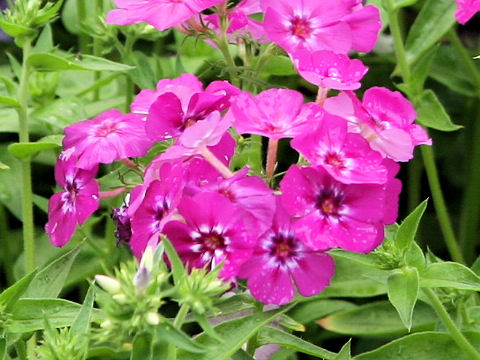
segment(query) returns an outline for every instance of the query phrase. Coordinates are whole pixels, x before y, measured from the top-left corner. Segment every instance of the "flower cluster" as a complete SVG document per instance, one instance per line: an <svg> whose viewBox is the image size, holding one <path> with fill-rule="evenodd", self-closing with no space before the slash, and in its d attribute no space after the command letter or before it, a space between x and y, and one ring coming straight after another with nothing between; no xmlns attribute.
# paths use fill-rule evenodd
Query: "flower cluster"
<svg viewBox="0 0 480 360"><path fill-rule="evenodd" d="M351 60L347 54L352 50L366 52L374 47L380 27L379 12L374 6L363 6L360 0L244 0L231 10L221 1L194 0L172 1L165 0L125 1L115 0L118 8L109 13L107 22L124 25L145 21L162 30L202 16L202 23L216 33L220 18L233 28L225 32L233 38L238 31L247 31L259 41L273 41L287 52L301 76L319 87L316 102L306 102L301 92L287 89L268 89L256 95L243 91L226 81L214 81L205 88L194 75L185 74L177 78L159 80L156 90L142 90L136 97L127 115L112 109L91 120L83 121L65 128L64 151L58 161L56 171L57 182L65 191L51 197L47 229L54 245L63 245L69 240L77 224L81 224L98 208L99 190L94 178L98 165L120 160L135 165L128 158L144 156L157 141L172 144L146 167L142 184L133 188L124 207L115 210L113 215L119 240L128 243L135 256L140 259L147 248L156 246L164 235L168 237L185 263L191 268L213 269L221 264L220 277L233 284L239 279L246 279L251 294L263 303L284 304L293 299L296 289L302 296L313 296L326 287L334 273L334 260L326 252L334 247L367 254L384 240L384 226L396 220L401 183L396 177L400 163L412 159L415 145L432 143L424 129L414 123L416 113L410 102L398 92L378 87L367 90L360 101L354 92L368 69L359 59ZM265 176L252 175L249 168L232 169L230 164L239 138L238 134L245 136L260 135L269 139ZM273 180L278 142L285 137L299 154L299 162L290 166L277 188ZM250 18L249 14L264 12L263 24ZM217 4L214 15L201 15L200 11ZM340 90L337 96L327 97L330 89Z"/></svg>

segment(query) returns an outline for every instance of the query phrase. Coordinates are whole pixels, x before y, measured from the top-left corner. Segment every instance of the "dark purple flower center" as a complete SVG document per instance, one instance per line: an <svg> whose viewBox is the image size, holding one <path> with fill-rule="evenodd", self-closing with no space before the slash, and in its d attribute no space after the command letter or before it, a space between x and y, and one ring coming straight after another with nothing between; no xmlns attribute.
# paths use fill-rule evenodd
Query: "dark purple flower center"
<svg viewBox="0 0 480 360"><path fill-rule="evenodd" d="M215 231L211 231L207 233L201 233L200 241L203 245L204 249L208 251L213 252L217 250L222 250L226 248L226 245L224 237L220 234L219 234Z"/></svg>
<svg viewBox="0 0 480 360"><path fill-rule="evenodd" d="M308 20L298 17L296 17L291 20L290 30L292 34L293 35L303 40L305 40L309 37L312 32L312 30L308 21Z"/></svg>
<svg viewBox="0 0 480 360"><path fill-rule="evenodd" d="M272 234L271 241L268 248L270 256L275 258L282 263L284 263L288 260L297 255L298 244L294 236L289 234L275 233L277 234Z"/></svg>
<svg viewBox="0 0 480 360"><path fill-rule="evenodd" d="M324 216L328 217L330 216L337 217L339 216L339 212L342 206L342 202L343 198L342 196L329 189L323 189L317 197L316 202L316 208L320 210Z"/></svg>
<svg viewBox="0 0 480 360"><path fill-rule="evenodd" d="M67 182L66 185L65 189L68 193L67 200L69 203L74 203L79 190L75 180L71 182Z"/></svg>
<svg viewBox="0 0 480 360"><path fill-rule="evenodd" d="M117 240L117 245L122 244L128 244L131 238L132 233L131 230L131 224L130 219L127 213L127 206L123 206L115 209L113 209L111 216L115 225L116 229L114 234Z"/></svg>

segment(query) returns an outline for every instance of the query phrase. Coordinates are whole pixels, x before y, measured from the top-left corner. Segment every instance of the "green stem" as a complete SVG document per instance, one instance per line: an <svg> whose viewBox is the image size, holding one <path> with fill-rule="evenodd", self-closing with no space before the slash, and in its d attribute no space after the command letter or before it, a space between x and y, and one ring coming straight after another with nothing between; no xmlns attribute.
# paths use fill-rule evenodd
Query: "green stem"
<svg viewBox="0 0 480 360"><path fill-rule="evenodd" d="M268 142L267 160L266 165L266 174L267 182L270 182L274 175L275 171L276 163L278 148L278 141L279 140L270 138Z"/></svg>
<svg viewBox="0 0 480 360"><path fill-rule="evenodd" d="M3 263L4 271L6 276L7 284L9 285L14 284L15 280L13 272L14 265L13 260L13 256L9 238L9 228L7 218L7 214L3 205L4 204L0 204L0 243L3 243L2 248L4 249L3 254Z"/></svg>
<svg viewBox="0 0 480 360"><path fill-rule="evenodd" d="M101 56L102 50L102 45L99 39L97 38L93 38L93 55L98 57ZM97 0L96 12L98 16L103 14L103 0ZM100 88L96 88L94 91L93 98L94 96L94 101L98 101L100 97ZM94 74L94 82L96 83L100 80L101 76L101 72L99 71L95 71Z"/></svg>
<svg viewBox="0 0 480 360"><path fill-rule="evenodd" d="M391 32L394 39L395 53L404 81L408 83L411 74L407 59L406 53L402 36L401 30L397 15L399 10L395 10L395 5L393 0L386 0L386 4L389 18Z"/></svg>
<svg viewBox="0 0 480 360"><path fill-rule="evenodd" d="M477 185L480 178L480 168L478 165L480 162L480 136L480 121L472 121L473 125L472 134L473 134L472 149L469 153L470 164L466 188L464 190L459 237L467 262L470 263L474 260L475 248L478 238L478 231L479 227L478 220L480 216L480 187ZM451 42L461 59L470 77L475 83L478 98L480 99L480 74L472 58L462 43L454 29L452 29L448 34Z"/></svg>
<svg viewBox="0 0 480 360"><path fill-rule="evenodd" d="M439 224L445 240L449 253L454 261L465 264L462 253L456 239L448 212L445 203L444 197L441 188L433 153L433 149L429 146L421 146L422 154L436 212L439 219ZM405 83L409 83L411 74L401 33L397 16L397 12L394 8L394 4L393 0L386 0L387 9L390 23L390 27L394 40L396 58L401 70L402 76Z"/></svg>
<svg viewBox="0 0 480 360"><path fill-rule="evenodd" d="M77 5L78 23L80 24L84 24L87 16L86 3L87 0L78 0L76 1ZM88 46L89 44L89 38L81 29L80 32L78 36L79 46L79 50L83 53L88 54L89 52Z"/></svg>
<svg viewBox="0 0 480 360"><path fill-rule="evenodd" d="M32 190L31 167L31 159L28 157L22 160L22 207L23 233L25 260L25 268L27 274L35 269L34 242L34 232L33 211ZM29 142L28 113L28 85L30 68L27 62L32 49L30 41L25 41L23 45L23 60L22 73L19 86L18 99L20 106L17 110L19 122L19 142Z"/></svg>
<svg viewBox="0 0 480 360"><path fill-rule="evenodd" d="M238 87L240 86L238 75L236 69L236 65L232 56L230 52L228 41L227 33L228 25L228 20L226 16L222 11L219 14L222 33L221 36L214 40L216 44L221 52L224 58L228 68L228 72L230 76L230 80L232 84Z"/></svg>
<svg viewBox="0 0 480 360"><path fill-rule="evenodd" d="M437 169L434 158L433 149L429 146L421 146L422 154L429 184L432 195L435 208L438 217L440 228L444 237L448 250L453 260L460 263L465 264L465 260L456 239L455 235L445 202L441 188Z"/></svg>
<svg viewBox="0 0 480 360"><path fill-rule="evenodd" d="M186 304L184 304L180 307L179 311L176 316L173 324L177 329L181 329L181 327L184 321L186 316L190 310L190 306ZM176 360L176 347L174 344L170 344L169 343L168 348L167 360Z"/></svg>
<svg viewBox="0 0 480 360"><path fill-rule="evenodd" d="M417 207L421 200L421 180L423 172L423 168L422 164L416 155L407 165L408 169L407 190L408 188L408 212L411 212Z"/></svg>
<svg viewBox="0 0 480 360"><path fill-rule="evenodd" d="M442 304L438 297L435 293L431 288L423 288L425 295L429 298L431 305L434 309L442 321L449 331L452 338L458 346L466 352L470 357L472 359L480 360L480 354L465 337L459 330L454 322L449 315L445 308Z"/></svg>

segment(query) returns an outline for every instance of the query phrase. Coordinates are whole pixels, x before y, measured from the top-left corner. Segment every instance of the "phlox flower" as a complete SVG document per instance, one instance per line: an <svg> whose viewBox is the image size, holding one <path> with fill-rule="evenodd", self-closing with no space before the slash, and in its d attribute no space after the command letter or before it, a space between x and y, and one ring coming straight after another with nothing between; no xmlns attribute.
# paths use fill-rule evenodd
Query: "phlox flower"
<svg viewBox="0 0 480 360"><path fill-rule="evenodd" d="M82 225L92 213L98 209L99 205L99 187L97 182L94 178L97 172L98 168L96 167L86 170L76 167L75 148L70 148L60 154L55 167L55 179L58 185L64 189L64 191L53 195L50 199L48 209L48 221L45 227L45 231L50 237L52 244L56 246L63 246L69 241L78 225Z"/></svg>
<svg viewBox="0 0 480 360"><path fill-rule="evenodd" d="M340 19L349 14L350 9L343 1L335 0L261 0L261 6L265 13L264 24L265 31L268 37L288 52L293 53L300 49L306 49L310 51L325 50L346 54L352 47L352 35L349 25Z"/></svg>
<svg viewBox="0 0 480 360"><path fill-rule="evenodd" d="M145 22L155 27L160 30L165 30L181 23L191 17L210 7L217 5L225 1L223 0L127 0L115 0L115 5L119 8L110 11L107 15L106 22L108 24L127 25L136 24L141 22Z"/></svg>
<svg viewBox="0 0 480 360"><path fill-rule="evenodd" d="M280 201L277 201L276 210L272 225L259 239L252 255L242 266L238 275L241 278L248 278L247 285L252 295L258 300L265 304L283 305L293 299L296 287L300 294L307 297L315 295L329 285L330 280L334 273L334 262L333 258L321 251L316 251L309 248L299 240L292 225L290 217L283 208Z"/></svg>
<svg viewBox="0 0 480 360"><path fill-rule="evenodd" d="M291 55L295 68L303 78L311 83L324 88L329 88L339 90L355 90L361 87L360 81L368 70L359 59L349 59L348 56L341 54L336 54L330 51L322 50L313 52L306 50L300 50Z"/></svg>
<svg viewBox="0 0 480 360"><path fill-rule="evenodd" d="M285 176L280 183L283 205L288 213L295 218L294 227L299 239L310 248L317 250L324 250L337 247L351 251L367 253L373 250L382 242L384 233L383 222L385 215L386 185L362 184L344 184L337 181L320 167L307 167L301 168L295 165L290 167Z"/></svg>
<svg viewBox="0 0 480 360"><path fill-rule="evenodd" d="M309 129L314 120L314 114L309 106L303 104L304 99L302 94L296 91L287 89L270 89L260 93L255 97L249 93L244 92L236 96L231 108L230 114L234 119L234 126L238 133L243 134L259 134L277 140L283 138L294 137L301 134Z"/></svg>
<svg viewBox="0 0 480 360"><path fill-rule="evenodd" d="M139 196L142 201L133 214L131 210L129 211L131 218L131 228L132 236L129 244L135 256L140 258L150 241L156 242L155 236L158 236L164 226L171 218L180 200L183 193L183 167L178 163L165 163L160 170L160 179L152 182L145 189L141 184L136 191L132 192L132 202Z"/></svg>
<svg viewBox="0 0 480 360"><path fill-rule="evenodd" d="M321 166L333 177L338 181L347 184L351 184L355 183L360 184L364 183L383 184L387 182L387 169L382 165L383 159L381 154L371 149L368 143L361 135L347 132L347 120L327 113L318 107L323 116L316 129L292 140L291 146L298 151L314 166Z"/></svg>
<svg viewBox="0 0 480 360"><path fill-rule="evenodd" d="M223 262L223 266L219 277L229 280L236 276L240 267L251 255L259 234L250 217L245 217L242 209L223 196L215 192L203 192L191 197L183 197L177 209L186 222L172 221L166 224L163 232L170 239L183 261L193 268L209 267L211 270Z"/></svg>
<svg viewBox="0 0 480 360"><path fill-rule="evenodd" d="M140 115L130 114L122 114L119 110L111 109L90 120L81 121L65 128L65 137L63 141L64 149L75 148L75 154L78 158L76 166L83 169L90 169L101 163L107 164L119 159L145 156L152 145L152 141L147 138L145 132L145 124Z"/></svg>
<svg viewBox="0 0 480 360"><path fill-rule="evenodd" d="M470 20L479 10L480 12L480 0L456 0L457 8L455 15L456 18L459 23L464 24Z"/></svg>
<svg viewBox="0 0 480 360"><path fill-rule="evenodd" d="M409 161L413 156L414 147L421 144L431 145L431 140L425 130L419 125L413 123L416 117L416 112L411 103L399 92L378 87L374 87L366 91L361 103L353 92L347 91L326 100L324 106L325 110L333 114L343 117L349 121L349 131L359 133L369 141L371 148L379 152L384 156L397 161Z"/></svg>

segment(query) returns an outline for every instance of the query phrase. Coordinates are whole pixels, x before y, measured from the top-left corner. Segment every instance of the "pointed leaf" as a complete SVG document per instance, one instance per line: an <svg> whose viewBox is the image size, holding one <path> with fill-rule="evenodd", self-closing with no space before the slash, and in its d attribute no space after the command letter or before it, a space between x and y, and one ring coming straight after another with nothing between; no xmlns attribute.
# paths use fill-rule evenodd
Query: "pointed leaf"
<svg viewBox="0 0 480 360"><path fill-rule="evenodd" d="M333 313L345 310L349 310L357 307L357 305L347 301L342 300L318 299L307 301L298 304L289 312L289 316L301 323L306 324L314 320L317 320Z"/></svg>
<svg viewBox="0 0 480 360"><path fill-rule="evenodd" d="M164 236L162 236L162 241L165 247L165 251L171 264L174 282L177 286L181 281L187 274L186 270L181 260L173 246L171 242Z"/></svg>
<svg viewBox="0 0 480 360"><path fill-rule="evenodd" d="M94 290L93 286L90 286L88 291L85 297L84 302L80 311L74 321L71 328L72 333L76 335L79 338L86 337L89 331L94 300Z"/></svg>
<svg viewBox="0 0 480 360"><path fill-rule="evenodd" d="M73 70L113 71L124 71L133 69L133 67L98 57L87 55L83 55L81 59L77 59L73 55L69 54L62 56L50 53L37 53L31 55L28 59L27 63L39 71L50 71Z"/></svg>
<svg viewBox="0 0 480 360"><path fill-rule="evenodd" d="M431 90L425 90L419 99L414 100L418 113L417 122L422 125L437 130L449 132L462 128L462 126L454 124L446 111L434 92Z"/></svg>
<svg viewBox="0 0 480 360"><path fill-rule="evenodd" d="M214 328L217 333L221 335L224 341L223 343L219 343L206 334L199 335L195 340L196 343L207 346L208 350L204 353L195 357L195 360L227 360L234 354L253 336L257 333L257 331L275 319L283 313L289 310L291 306L288 306L277 309L261 313L256 313L249 316L223 322ZM182 351L178 353L177 360L192 360L192 355Z"/></svg>
<svg viewBox="0 0 480 360"><path fill-rule="evenodd" d="M422 360L472 360L471 356L463 351L455 342L448 333L438 332L424 332L409 335L395 340L372 351L367 352L354 357L354 360L403 360L407 359ZM478 344L480 344L480 333L464 333L471 344L477 344L477 349L479 349Z"/></svg>
<svg viewBox="0 0 480 360"><path fill-rule="evenodd" d="M455 262L443 262L439 263L433 263L427 266L421 277L421 287L447 287L460 290L465 290L480 291L480 277L467 267Z"/></svg>
<svg viewBox="0 0 480 360"><path fill-rule="evenodd" d="M158 331L158 337L167 341L172 344L174 344L177 348L182 349L191 353L195 353L197 354L204 353L207 351L206 347L202 345L191 339L191 337L186 334L182 331L173 326L170 322L165 322L159 326ZM200 355L197 356L200 358Z"/></svg>
<svg viewBox="0 0 480 360"><path fill-rule="evenodd" d="M232 360L255 360L252 356L245 351L241 349L235 353L232 357Z"/></svg>
<svg viewBox="0 0 480 360"><path fill-rule="evenodd" d="M6 170L10 169L10 167L2 162L0 160L0 170Z"/></svg>
<svg viewBox="0 0 480 360"><path fill-rule="evenodd" d="M14 306L17 301L27 289L37 273L37 270L35 270L29 274L25 276L7 289L0 294L0 304L4 306L7 313L11 311L12 307Z"/></svg>
<svg viewBox="0 0 480 360"><path fill-rule="evenodd" d="M405 327L410 331L412 324L413 309L414 309L418 296L419 288L419 276L416 268L406 267L394 273L388 278L388 297L393 306L395 307Z"/></svg>
<svg viewBox="0 0 480 360"><path fill-rule="evenodd" d="M56 298L62 289L70 271L70 269L74 261L80 250L83 243L81 243L73 249L54 261L37 273L35 277L29 286L26 292L23 296L23 298Z"/></svg>
<svg viewBox="0 0 480 360"><path fill-rule="evenodd" d="M11 154L20 159L27 158L43 150L59 148L59 146L57 143L41 142L30 142L26 143L16 143L8 145L8 150Z"/></svg>
<svg viewBox="0 0 480 360"><path fill-rule="evenodd" d="M147 360L152 359L153 354L151 352L152 334L145 332L136 335L133 341L133 347L131 355L129 360Z"/></svg>
<svg viewBox="0 0 480 360"><path fill-rule="evenodd" d="M1 75L0 76L0 83L1 81L4 85L7 91L9 96L13 96L12 97L16 95L17 88L17 84L11 79L5 76Z"/></svg>
<svg viewBox="0 0 480 360"><path fill-rule="evenodd" d="M409 247L409 246L414 240L420 221L428 203L428 198L419 205L417 207L412 213L407 216L398 229L396 234L395 241L396 244L399 249L404 250Z"/></svg>
<svg viewBox="0 0 480 360"><path fill-rule="evenodd" d="M16 99L12 97L4 96L0 96L0 104L15 108L19 108L20 106L19 102Z"/></svg>
<svg viewBox="0 0 480 360"><path fill-rule="evenodd" d="M268 326L263 328L259 332L258 341L260 345L276 344L281 346L285 348L293 349L300 352L320 358L329 360L333 360L336 356L336 354L290 334L275 328L269 327Z"/></svg>
<svg viewBox="0 0 480 360"><path fill-rule="evenodd" d="M47 24L42 30L36 42L35 46L32 51L33 53L37 53L48 52L52 50L54 48L52 32L50 24Z"/></svg>
<svg viewBox="0 0 480 360"><path fill-rule="evenodd" d="M395 309L388 301L381 301L359 306L354 309L336 313L318 321L319 324L328 330L339 333L348 335L369 336L379 336L404 334L406 330ZM412 331L428 330L433 329L438 320L434 311L426 304L419 302L414 310Z"/></svg>
<svg viewBox="0 0 480 360"><path fill-rule="evenodd" d="M195 313L195 318L197 322L203 330L205 334L206 334L219 342L223 342L223 340L215 331L213 327L205 315L206 314L201 314Z"/></svg>
<svg viewBox="0 0 480 360"><path fill-rule="evenodd" d="M349 341L342 347L340 351L334 359L335 360L351 360L351 339L349 339Z"/></svg>

